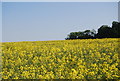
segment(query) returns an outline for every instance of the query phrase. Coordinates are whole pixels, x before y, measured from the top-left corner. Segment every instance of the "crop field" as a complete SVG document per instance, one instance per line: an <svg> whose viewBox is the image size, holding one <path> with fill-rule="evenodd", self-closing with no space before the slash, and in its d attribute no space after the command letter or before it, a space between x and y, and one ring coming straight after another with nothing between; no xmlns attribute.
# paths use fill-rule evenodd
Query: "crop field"
<svg viewBox="0 0 120 81"><path fill-rule="evenodd" d="M2 43L2 79L120 79L119 73L120 71L119 63L120 61L118 49L119 51L120 49L118 45L119 43L120 45L120 39L116 38L110 38L106 39L92 39L72 40L68 40L48 41L34 41L14 42L8 42Z"/></svg>

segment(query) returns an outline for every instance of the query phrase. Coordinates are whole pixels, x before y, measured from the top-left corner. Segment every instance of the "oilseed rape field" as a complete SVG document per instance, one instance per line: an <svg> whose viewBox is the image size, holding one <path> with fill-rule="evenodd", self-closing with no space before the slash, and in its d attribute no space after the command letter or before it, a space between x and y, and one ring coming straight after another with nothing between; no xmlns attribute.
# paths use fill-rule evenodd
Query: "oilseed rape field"
<svg viewBox="0 0 120 81"><path fill-rule="evenodd" d="M47 41L33 41L13 42L6 42L2 43L2 79L120 79L119 72L120 72L119 61L120 63L119 53L118 51L120 50L119 46L120 40L119 38L106 38L104 39L91 39L71 40L67 40Z"/></svg>

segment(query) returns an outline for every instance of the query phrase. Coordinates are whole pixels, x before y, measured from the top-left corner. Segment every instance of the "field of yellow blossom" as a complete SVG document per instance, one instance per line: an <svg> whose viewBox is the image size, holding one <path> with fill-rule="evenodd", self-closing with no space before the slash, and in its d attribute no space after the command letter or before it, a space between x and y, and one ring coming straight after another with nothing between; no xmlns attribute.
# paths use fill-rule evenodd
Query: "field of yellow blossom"
<svg viewBox="0 0 120 81"><path fill-rule="evenodd" d="M119 46L120 40L119 38L108 38L104 39L92 39L72 40L68 40L48 41L34 41L14 42L6 42L2 43L2 79L120 79L119 72L120 68L118 64L119 64L120 61L119 54L118 50L120 50Z"/></svg>

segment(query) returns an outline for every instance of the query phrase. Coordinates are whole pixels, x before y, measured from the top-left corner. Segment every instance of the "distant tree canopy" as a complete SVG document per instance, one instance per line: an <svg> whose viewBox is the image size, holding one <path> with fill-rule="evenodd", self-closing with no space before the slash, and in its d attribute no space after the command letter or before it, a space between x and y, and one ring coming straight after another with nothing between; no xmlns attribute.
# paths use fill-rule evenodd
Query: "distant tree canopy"
<svg viewBox="0 0 120 81"><path fill-rule="evenodd" d="M93 29L94 30L87 30L80 32L82 31L76 32L71 32L67 37L66 39L65 37L66 40L71 39L89 39L102 38L120 38L120 22L114 21L112 23L112 27L110 27L107 25L103 25L98 29L98 33L95 33L97 32Z"/></svg>
<svg viewBox="0 0 120 81"><path fill-rule="evenodd" d="M78 31L80 32L72 32L67 36L69 37L65 39L83 39L94 38L95 33L96 34L95 30L90 31L92 30L86 30L82 32Z"/></svg>

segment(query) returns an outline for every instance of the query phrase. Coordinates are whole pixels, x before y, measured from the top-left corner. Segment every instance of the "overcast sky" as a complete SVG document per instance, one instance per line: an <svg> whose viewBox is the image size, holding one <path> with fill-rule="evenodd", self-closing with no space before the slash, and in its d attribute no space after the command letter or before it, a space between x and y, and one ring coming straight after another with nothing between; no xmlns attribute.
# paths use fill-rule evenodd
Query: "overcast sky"
<svg viewBox="0 0 120 81"><path fill-rule="evenodd" d="M68 34L73 31L82 31L88 29L93 29L97 30L101 25L107 25L111 26L112 21L117 21L118 19L118 3L116 2L35 2L3 2L2 7L2 14L3 20L2 18L3 23L2 33L2 40L3 42L20 41L35 41L54 40L64 40L67 35Z"/></svg>

